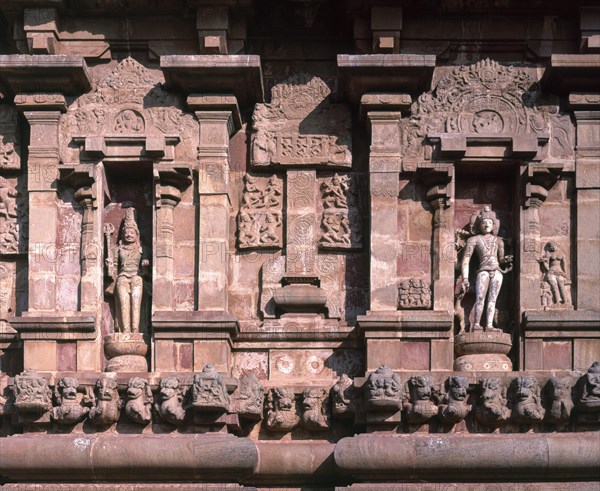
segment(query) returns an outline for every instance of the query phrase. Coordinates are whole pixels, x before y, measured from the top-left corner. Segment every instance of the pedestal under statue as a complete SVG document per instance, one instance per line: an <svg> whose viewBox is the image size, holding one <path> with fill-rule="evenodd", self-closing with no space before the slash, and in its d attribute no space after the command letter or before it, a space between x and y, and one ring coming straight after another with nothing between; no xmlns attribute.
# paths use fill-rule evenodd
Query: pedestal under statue
<svg viewBox="0 0 600 491"><path fill-rule="evenodd" d="M110 238L115 228L109 223L105 228L107 248L106 270L111 282L107 289L108 293L113 293L115 300L115 333L104 338L106 357L110 358L105 371L126 372L148 371L148 366L145 356L148 350L148 346L140 330L140 323L144 285L143 275L148 274L149 260L144 258L140 238L140 232L136 221L134 208L127 208L116 247L112 245Z"/></svg>
<svg viewBox="0 0 600 491"><path fill-rule="evenodd" d="M472 216L469 236L462 250L462 259L460 265L462 280L457 297L457 311L462 309L461 301L470 288L469 276L471 260L475 256L478 264L475 281L475 298L473 322L468 331L465 330L464 311L457 314L460 323L460 330L455 339L455 370L465 370L504 371L512 369L512 365L507 355L512 345L510 335L494 326L497 299L503 282L503 275L511 271L513 257L505 254L503 240L497 236L499 222L494 212L487 205L476 215ZM485 324L482 326L482 319L485 311Z"/></svg>

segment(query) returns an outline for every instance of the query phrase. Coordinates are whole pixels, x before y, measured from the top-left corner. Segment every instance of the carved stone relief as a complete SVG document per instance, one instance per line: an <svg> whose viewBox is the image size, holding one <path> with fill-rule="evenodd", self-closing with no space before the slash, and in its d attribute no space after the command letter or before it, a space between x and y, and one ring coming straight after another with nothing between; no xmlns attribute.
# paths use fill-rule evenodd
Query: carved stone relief
<svg viewBox="0 0 600 491"><path fill-rule="evenodd" d="M510 411L507 406L506 389L499 378L492 377L483 379L480 382L478 398L475 411L476 419L485 426L493 428L499 426L507 420L510 416Z"/></svg>
<svg viewBox="0 0 600 491"><path fill-rule="evenodd" d="M208 411L223 412L229 410L230 400L223 378L212 365L208 364L203 369L201 373L194 375L193 383L190 392L191 398L189 406L195 409L203 411Z"/></svg>
<svg viewBox="0 0 600 491"><path fill-rule="evenodd" d="M566 255L560 249L555 242L549 242L544 246L544 251L539 260L540 265L543 275L543 280L541 283L541 304L544 309L557 308L567 309L572 308L570 289L570 281L567 275Z"/></svg>
<svg viewBox="0 0 600 491"><path fill-rule="evenodd" d="M0 171L19 171L21 166L20 153L20 144L17 133L18 129L17 113L14 107L4 105L0 105Z"/></svg>
<svg viewBox="0 0 600 491"><path fill-rule="evenodd" d="M162 137L169 136L178 137L184 144L178 145L175 151L178 159L195 161L197 157L198 137L197 123L192 115L183 113L183 103L178 96L166 92L163 88L164 79L161 72L148 69L133 59L127 58L101 74L100 78L92 91L78 98L61 118L60 127L60 141L61 157L64 162L77 162L79 158L79 150L72 148L72 138L92 136L105 137L141 136L152 137Z"/></svg>
<svg viewBox="0 0 600 491"><path fill-rule="evenodd" d="M468 402L468 381L465 377L453 376L446 380L442 398L439 407L439 417L442 422L448 424L455 424L465 419L472 407Z"/></svg>
<svg viewBox="0 0 600 491"><path fill-rule="evenodd" d="M16 376L13 388L14 398L14 407L17 413L26 414L32 413L35 414L44 414L50 411L52 407L52 392L46 379L34 371L27 370L21 374Z"/></svg>
<svg viewBox="0 0 600 491"><path fill-rule="evenodd" d="M175 377L168 377L161 380L158 397L158 401L155 405L156 410L162 419L167 422L177 426L181 424L185 417L185 411L182 406L183 397L182 390L179 379Z"/></svg>
<svg viewBox="0 0 600 491"><path fill-rule="evenodd" d="M8 318L15 315L15 291L16 269L16 264L12 262L0 262L0 333L10 330L8 323Z"/></svg>
<svg viewBox="0 0 600 491"><path fill-rule="evenodd" d="M323 179L320 186L323 206L323 212L321 220L321 235L319 241L320 247L324 249L358 249L362 247L362 241L361 220L356 180L351 175L335 173L332 177Z"/></svg>
<svg viewBox="0 0 600 491"><path fill-rule="evenodd" d="M422 278L406 278L400 280L398 300L399 308L402 309L426 309L431 308L431 283L428 279Z"/></svg>
<svg viewBox="0 0 600 491"><path fill-rule="evenodd" d="M240 378L238 390L233 394L233 408L241 417L253 420L261 420L263 416L263 409L265 390L253 373L250 373Z"/></svg>
<svg viewBox="0 0 600 491"><path fill-rule="evenodd" d="M355 412L355 404L354 399L356 391L353 380L347 374L342 374L339 379L334 385L331 390L332 408L332 412L335 417L353 416Z"/></svg>
<svg viewBox="0 0 600 491"><path fill-rule="evenodd" d="M274 175L267 179L246 174L244 178L244 186L242 204L238 217L238 245L240 249L282 247L282 184L281 179Z"/></svg>
<svg viewBox="0 0 600 491"><path fill-rule="evenodd" d="M86 401L83 394L78 393L79 386L79 382L77 378L73 377L62 377L55 386L54 395L56 402L58 406L54 407L52 415L54 421L60 424L69 425L73 425L78 423L84 419L91 409L86 405Z"/></svg>
<svg viewBox="0 0 600 491"><path fill-rule="evenodd" d="M402 388L399 374L394 372L388 366L380 366L377 370L369 375L365 389L365 394L367 406L374 410L383 409L381 410L398 409L402 406Z"/></svg>
<svg viewBox="0 0 600 491"><path fill-rule="evenodd" d="M525 376L515 379L513 386L513 391L514 403L511 415L512 419L520 423L533 423L541 421L544 417L545 411L541 402L541 389L536 379L531 376Z"/></svg>
<svg viewBox="0 0 600 491"><path fill-rule="evenodd" d="M109 426L118 421L120 416L120 411L123 405L118 392L118 385L117 380L113 377L107 376L97 380L94 390L94 396L95 402L89 413L88 418L93 425L100 426Z"/></svg>
<svg viewBox="0 0 600 491"><path fill-rule="evenodd" d="M280 387L270 389L268 394L267 405L267 412L266 425L268 429L275 431L289 431L296 427L300 421L300 416L298 413L297 400L293 390L289 388Z"/></svg>
<svg viewBox="0 0 600 491"><path fill-rule="evenodd" d="M329 398L328 391L322 388L309 388L303 391L302 407L303 406L302 420L304 428L308 430L319 431L327 430L330 424L329 403Z"/></svg>
<svg viewBox="0 0 600 491"><path fill-rule="evenodd" d="M341 167L350 167L352 163L350 127L351 122L349 110L346 105L329 103L330 89L321 78L304 73L290 76L286 81L272 87L271 102L267 104L257 104L253 115L252 162L254 166L265 166L273 164L286 165L323 165Z"/></svg>
<svg viewBox="0 0 600 491"><path fill-rule="evenodd" d="M0 254L17 254L26 251L27 231L27 201L21 190L21 184L19 178L0 177Z"/></svg>
<svg viewBox="0 0 600 491"><path fill-rule="evenodd" d="M486 59L469 66L458 66L441 78L434 90L422 94L411 107L411 118L402 120L402 137L404 166L409 161L417 161L422 158L431 159L431 152L424 152L424 145L431 143L425 137L446 133L483 136L529 134L550 137L549 153L552 157L561 159L574 158L574 127L568 116L559 114L558 105L545 102L537 82L528 71L515 67L501 65L495 61Z"/></svg>
<svg viewBox="0 0 600 491"><path fill-rule="evenodd" d="M125 415L132 421L139 424L147 424L151 422L152 418L152 414L151 409L153 401L152 393L147 381L139 377L131 378L128 384L127 395L127 400L125 404Z"/></svg>
<svg viewBox="0 0 600 491"><path fill-rule="evenodd" d="M409 423L418 425L425 423L438 413L438 408L432 400L433 393L431 377L425 376L412 376L408 381L405 388L404 396L403 409L406 414L407 419Z"/></svg>

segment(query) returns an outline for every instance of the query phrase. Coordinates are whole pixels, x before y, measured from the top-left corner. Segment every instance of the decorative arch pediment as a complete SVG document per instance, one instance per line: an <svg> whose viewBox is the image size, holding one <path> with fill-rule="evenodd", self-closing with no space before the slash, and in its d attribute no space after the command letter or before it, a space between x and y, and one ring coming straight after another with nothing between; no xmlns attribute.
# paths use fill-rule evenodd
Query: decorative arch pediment
<svg viewBox="0 0 600 491"><path fill-rule="evenodd" d="M166 91L163 87L164 79L160 71L149 69L130 57L117 64L114 69L101 78L91 92L76 99L61 119L62 153L64 162L74 162L92 153L110 155L110 147L121 145L142 146L141 152L158 154L169 160L196 160L196 152L198 135L197 124L193 116L184 112L184 104L182 98ZM182 141L186 141L186 145L176 145ZM153 142L148 145L148 138Z"/></svg>
<svg viewBox="0 0 600 491"><path fill-rule="evenodd" d="M546 158L563 159L572 158L574 153L574 128L568 116L560 114L558 105L545 100L537 82L527 70L510 66L506 67L492 60L486 59L469 66L456 67L442 77L434 89L421 95L412 105L410 118L403 121L403 155L416 160L434 158L444 151L435 145L445 137L457 141L455 135L465 136L465 145L469 141L502 141L514 143L516 136L529 143L529 151L538 161ZM433 147L433 152L423 151L427 146ZM452 151L457 152L456 142ZM458 154L462 150L459 143Z"/></svg>

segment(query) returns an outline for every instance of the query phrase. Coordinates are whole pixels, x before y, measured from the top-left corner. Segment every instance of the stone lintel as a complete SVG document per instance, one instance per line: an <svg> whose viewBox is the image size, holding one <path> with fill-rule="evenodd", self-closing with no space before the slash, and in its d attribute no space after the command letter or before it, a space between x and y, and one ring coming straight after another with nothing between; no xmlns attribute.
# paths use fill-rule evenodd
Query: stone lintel
<svg viewBox="0 0 600 491"><path fill-rule="evenodd" d="M436 147L436 157L441 158L456 158L469 157L473 153L468 150L476 150L476 157L505 157L509 156L522 159L534 159L540 150L549 140L549 134L482 134L472 133L446 134L428 134L427 139ZM500 149L500 153L495 149Z"/></svg>
<svg viewBox="0 0 600 491"><path fill-rule="evenodd" d="M50 340L62 340L95 339L96 335L95 329L96 323L96 315L92 312L78 312L66 313L63 315L53 313L42 314L38 312L24 312L23 316L10 318L9 321L14 328L18 331L21 339L26 340L37 340L41 341Z"/></svg>
<svg viewBox="0 0 600 491"><path fill-rule="evenodd" d="M160 65L165 77L167 88L179 91L185 94L233 94L243 109L251 108L255 103L264 101L264 93L260 57L256 55L170 55L168 56L161 56Z"/></svg>
<svg viewBox="0 0 600 491"><path fill-rule="evenodd" d="M544 88L549 91L561 94L577 91L597 91L600 77L600 56L597 54L552 54L550 65L545 71L541 79L541 83Z"/></svg>
<svg viewBox="0 0 600 491"><path fill-rule="evenodd" d="M538 331L553 331L552 337L573 337L573 332L586 331L586 337L600 338L600 311L590 309L576 310L556 310L537 310L524 312L522 325L524 332L533 334Z"/></svg>
<svg viewBox="0 0 600 491"><path fill-rule="evenodd" d="M436 63L436 55L397 54L350 55L339 54L337 58L339 95L341 100L346 100L353 104L358 105L363 95L370 92L397 92L420 93L430 89L433 73Z"/></svg>
<svg viewBox="0 0 600 491"><path fill-rule="evenodd" d="M592 111L600 109L600 92L596 91L597 92L573 92L569 94L569 105L571 109L575 109Z"/></svg>
<svg viewBox="0 0 600 491"><path fill-rule="evenodd" d="M156 335L161 332L169 333L168 337L171 338L176 334L186 338L216 339L222 337L235 337L239 332L239 324L237 319L226 312L222 311L157 311L153 313L152 322L152 326Z"/></svg>
<svg viewBox="0 0 600 491"><path fill-rule="evenodd" d="M427 337L425 333L438 333L434 337L440 337L439 333L445 333L451 331L453 324L453 317L452 313L446 311L416 310L412 311L405 310L401 311L368 311L366 315L357 316L357 324L366 334L369 332L400 332L410 331L414 332L419 336Z"/></svg>
<svg viewBox="0 0 600 491"><path fill-rule="evenodd" d="M433 474L438 479L456 479L462 476L468 476L469 480L484 479L494 482L521 478L534 479L565 478L570 474L572 465L577 465L577 479L599 479L600 469L597 464L600 458L599 434L592 432L568 434L555 433L545 434L498 434L469 436L461 435L396 435L392 436L362 435L344 438L337 443L334 453L335 463L347 475L352 475L355 479L382 481L409 476L413 479L430 479Z"/></svg>
<svg viewBox="0 0 600 491"><path fill-rule="evenodd" d="M73 141L79 146L82 159L96 159L103 158L125 160L138 160L145 157L153 160L170 161L174 160L174 148L179 142L181 138L177 135L169 135L165 136L90 136L86 137L78 136L73 137Z"/></svg>
<svg viewBox="0 0 600 491"><path fill-rule="evenodd" d="M79 95L90 90L91 85L86 62L82 56L68 55L0 55L0 78L7 87L13 94L22 93L57 92L67 95Z"/></svg>

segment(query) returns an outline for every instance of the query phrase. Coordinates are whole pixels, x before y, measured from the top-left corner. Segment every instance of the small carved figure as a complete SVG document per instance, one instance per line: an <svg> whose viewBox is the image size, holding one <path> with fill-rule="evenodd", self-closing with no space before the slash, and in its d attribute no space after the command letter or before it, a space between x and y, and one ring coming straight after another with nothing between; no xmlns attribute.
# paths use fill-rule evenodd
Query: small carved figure
<svg viewBox="0 0 600 491"><path fill-rule="evenodd" d="M259 223L256 219L256 215L252 215L241 212L238 218L238 225L240 246L247 247L258 245L260 237L260 227Z"/></svg>
<svg viewBox="0 0 600 491"><path fill-rule="evenodd" d="M348 209L347 194L350 188L350 177L346 175L340 177L336 172L333 177L324 181L321 186L323 198L324 199L323 204L324 208L329 208Z"/></svg>
<svg viewBox="0 0 600 491"><path fill-rule="evenodd" d="M583 382L581 394L577 406L580 411L585 412L600 412L600 362L596 361L591 366L583 378Z"/></svg>
<svg viewBox="0 0 600 491"><path fill-rule="evenodd" d="M411 278L401 282L399 289L399 300L398 304L400 309L428 308L431 307L431 285L429 281L421 278Z"/></svg>
<svg viewBox="0 0 600 491"><path fill-rule="evenodd" d="M329 428L329 421L330 419L328 407L328 392L322 388L308 388L303 393L303 412L302 417L304 427L309 430L325 430Z"/></svg>
<svg viewBox="0 0 600 491"><path fill-rule="evenodd" d="M547 308L551 307L553 303L553 297L551 288L549 283L543 281L540 286L541 290L540 294L542 307Z"/></svg>
<svg viewBox="0 0 600 491"><path fill-rule="evenodd" d="M570 301L566 286L569 284L566 273L565 258L564 254L555 242L548 242L544 249L544 255L538 260L544 273L544 280L550 286L552 293L552 304L557 305L569 305ZM544 299L542 299L542 305L544 305Z"/></svg>
<svg viewBox="0 0 600 491"><path fill-rule="evenodd" d="M355 411L353 397L354 399L355 391L353 380L346 374L342 374L341 376L331 389L332 405L332 411L334 416L352 415Z"/></svg>
<svg viewBox="0 0 600 491"><path fill-rule="evenodd" d="M15 397L14 406L17 413L46 413L52 409L52 392L48 386L46 379L33 370L25 370L22 374L15 376L15 382L12 389Z"/></svg>
<svg viewBox="0 0 600 491"><path fill-rule="evenodd" d="M152 391L147 381L141 378L136 377L131 379L128 384L127 395L127 401L125 405L125 414L133 422L144 425L150 423L152 419L152 414L151 410L153 401Z"/></svg>
<svg viewBox="0 0 600 491"><path fill-rule="evenodd" d="M0 217L5 217L8 221L8 219L17 217L16 203L16 199L18 195L18 191L13 187L12 187L8 181L1 177L0 178Z"/></svg>
<svg viewBox="0 0 600 491"><path fill-rule="evenodd" d="M438 413L438 407L432 401L432 382L430 377L426 376L412 376L407 383L408 392L405 396L405 401L402 406L407 416L408 422L412 424L421 424L425 423Z"/></svg>
<svg viewBox="0 0 600 491"><path fill-rule="evenodd" d="M239 381L239 387L234 396L234 407L239 416L249 419L255 420L259 420L263 418L264 389L256 377L252 372L243 376Z"/></svg>
<svg viewBox="0 0 600 491"><path fill-rule="evenodd" d="M515 404L512 413L512 418L519 422L528 423L537 422L543 419L545 412L541 402L541 391L539 385L534 377L529 376L520 377L515 380L516 389L515 398Z"/></svg>
<svg viewBox="0 0 600 491"><path fill-rule="evenodd" d="M296 399L293 390L286 388L274 388L269 391L267 403L268 410L267 414L266 425L269 429L277 431L288 431L296 427L300 420L300 417L297 412Z"/></svg>
<svg viewBox="0 0 600 491"><path fill-rule="evenodd" d="M277 235L276 229L281 225L281 220L279 214L275 213L266 213L264 216L264 220L260 226L259 235L260 233L260 241L262 245L270 245L272 244L277 245L279 242L279 238Z"/></svg>
<svg viewBox="0 0 600 491"><path fill-rule="evenodd" d="M112 377L104 377L97 380L95 387L95 406L91 408L88 418L94 425L103 426L110 425L118 421L120 415L120 411L122 407L122 402L118 393L118 384L116 379Z"/></svg>
<svg viewBox="0 0 600 491"><path fill-rule="evenodd" d="M263 206L267 208L278 207L281 205L281 198L282 193L280 183L277 177L274 174L269 180L263 192L261 197Z"/></svg>
<svg viewBox="0 0 600 491"><path fill-rule="evenodd" d="M550 389L550 403L548 411L546 413L546 417L550 422L557 423L566 423L569 419L574 405L571 394L572 390L572 379L569 377L551 377L548 382L548 385Z"/></svg>
<svg viewBox="0 0 600 491"><path fill-rule="evenodd" d="M325 214L322 223L322 227L324 230L320 240L321 245L341 245L350 246L350 229L347 216L344 214L336 214Z"/></svg>
<svg viewBox="0 0 600 491"><path fill-rule="evenodd" d="M78 391L79 383L77 378L71 377L62 377L55 386L54 396L58 406L53 408L53 418L57 423L71 425L76 424L82 420L89 413L90 408L85 406L78 397Z"/></svg>
<svg viewBox="0 0 600 491"><path fill-rule="evenodd" d="M367 404L373 408L377 407L388 408L400 408L401 404L401 384L399 375L386 366L380 366L376 371L370 374L365 387L365 392Z"/></svg>
<svg viewBox="0 0 600 491"><path fill-rule="evenodd" d="M499 223L494 212L486 205L475 218L473 225L473 231L474 235L467 239L463 254L461 269L464 289L468 291L469 287L469 264L474 251L479 260L475 286L476 299L474 309L474 323L473 330L482 330L481 320L487 298L486 319L485 330L500 330L493 327L496 301L503 281L503 275L509 272L512 268L513 257L504 255L504 242L496 235L499 227Z"/></svg>
<svg viewBox="0 0 600 491"><path fill-rule="evenodd" d="M177 426L183 422L185 417L185 411L182 406L183 396L179 379L175 377L168 377L162 379L160 383L160 388L158 396L159 402L155 404L155 408L162 419L172 424Z"/></svg>
<svg viewBox="0 0 600 491"><path fill-rule="evenodd" d="M108 276L116 282L114 287L116 291L115 304L117 315L115 329L120 332L127 333L139 333L143 286L143 280L141 275L147 273L149 265L149 260L144 258L140 238L140 233L136 221L134 208L126 208L126 214L122 225L121 236L116 249L116 259L112 251L112 246L108 248L109 255L107 259ZM105 233L108 239L114 228L106 226ZM117 271L115 275L115 266Z"/></svg>
<svg viewBox="0 0 600 491"><path fill-rule="evenodd" d="M510 415L510 411L506 405L506 398L505 389L503 388L499 379L494 377L482 379L480 382L480 390L479 399L475 409L475 414L478 421L485 425L496 426L506 421Z"/></svg>
<svg viewBox="0 0 600 491"><path fill-rule="evenodd" d="M225 383L222 377L211 364L206 364L203 369L202 372L194 375L191 391L191 406L206 411L216 411L223 412L229 409L230 400Z"/></svg>
<svg viewBox="0 0 600 491"><path fill-rule="evenodd" d="M458 376L451 376L445 381L446 388L444 396L439 406L439 415L442 422L450 424L455 424L463 420L470 411L471 407L467 402L468 379Z"/></svg>
<svg viewBox="0 0 600 491"><path fill-rule="evenodd" d="M264 207L264 203L262 199L262 193L257 184L259 178L255 176L251 176L249 173L244 176L244 182L245 184L243 192L242 202L243 204L242 209L247 209L260 208Z"/></svg>

